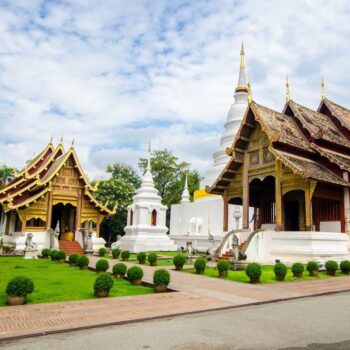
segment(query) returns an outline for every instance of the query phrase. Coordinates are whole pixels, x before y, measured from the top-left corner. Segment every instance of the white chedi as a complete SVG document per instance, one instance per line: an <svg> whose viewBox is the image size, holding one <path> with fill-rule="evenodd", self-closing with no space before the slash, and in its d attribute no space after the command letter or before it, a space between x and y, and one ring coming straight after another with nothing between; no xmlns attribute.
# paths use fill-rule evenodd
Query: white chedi
<svg viewBox="0 0 350 350"><path fill-rule="evenodd" d="M153 178L151 171L150 152L149 153L146 171L143 177L141 186L137 191L133 199L133 203L128 208L127 225L124 229L125 235L121 238L120 245L120 249L124 250L128 250L136 253L142 251L176 251L177 247L167 234L168 230L166 223L166 213L167 207L161 203L162 199L155 188Z"/></svg>

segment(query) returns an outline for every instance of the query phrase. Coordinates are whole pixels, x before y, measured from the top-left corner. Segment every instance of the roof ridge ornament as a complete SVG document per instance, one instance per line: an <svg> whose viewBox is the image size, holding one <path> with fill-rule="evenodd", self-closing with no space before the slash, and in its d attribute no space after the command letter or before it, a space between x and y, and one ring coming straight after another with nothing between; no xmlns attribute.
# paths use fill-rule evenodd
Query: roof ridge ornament
<svg viewBox="0 0 350 350"><path fill-rule="evenodd" d="M245 66L244 55L245 57L244 44L242 40L240 55L240 62L239 77L237 86L235 90L236 94L238 92L247 92L247 86L245 72Z"/></svg>
<svg viewBox="0 0 350 350"><path fill-rule="evenodd" d="M252 98L251 87L250 82L248 77L247 89L248 87L248 103L251 104L252 102Z"/></svg>
<svg viewBox="0 0 350 350"><path fill-rule="evenodd" d="M291 98L290 93L290 89L289 84L288 75L286 75L286 100L287 104L289 102Z"/></svg>
<svg viewBox="0 0 350 350"><path fill-rule="evenodd" d="M321 87L321 97L322 101L325 101L326 100L325 89L325 82L323 77L322 76Z"/></svg>

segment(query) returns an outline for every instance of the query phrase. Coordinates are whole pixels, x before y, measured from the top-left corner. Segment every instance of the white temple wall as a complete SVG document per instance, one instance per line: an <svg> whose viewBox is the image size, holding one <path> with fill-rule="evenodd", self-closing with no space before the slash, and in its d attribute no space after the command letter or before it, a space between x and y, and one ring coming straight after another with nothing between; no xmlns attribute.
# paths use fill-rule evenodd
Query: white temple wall
<svg viewBox="0 0 350 350"><path fill-rule="evenodd" d="M305 231L295 232L266 230L260 232L255 235L250 243L246 252L248 261L257 262L264 264L274 263L277 258L282 262L287 263L301 262L305 263L311 260L314 260L323 262L330 259L338 260L339 261L350 258L348 247L349 238L346 234L338 232L325 232Z"/></svg>

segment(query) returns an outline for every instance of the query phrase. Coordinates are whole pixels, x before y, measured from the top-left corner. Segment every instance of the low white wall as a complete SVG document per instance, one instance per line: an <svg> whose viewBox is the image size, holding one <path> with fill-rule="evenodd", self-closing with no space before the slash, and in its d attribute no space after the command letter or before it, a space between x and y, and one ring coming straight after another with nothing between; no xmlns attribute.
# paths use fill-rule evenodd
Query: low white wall
<svg viewBox="0 0 350 350"><path fill-rule="evenodd" d="M350 259L348 247L349 241L347 234L332 232L312 232L314 231L291 232L275 231L269 230L257 233L253 238L248 247L246 252L247 256L247 260L262 263L272 263L277 259L288 263L292 263L297 261L304 262L318 259L322 260L330 258L340 260L345 258Z"/></svg>

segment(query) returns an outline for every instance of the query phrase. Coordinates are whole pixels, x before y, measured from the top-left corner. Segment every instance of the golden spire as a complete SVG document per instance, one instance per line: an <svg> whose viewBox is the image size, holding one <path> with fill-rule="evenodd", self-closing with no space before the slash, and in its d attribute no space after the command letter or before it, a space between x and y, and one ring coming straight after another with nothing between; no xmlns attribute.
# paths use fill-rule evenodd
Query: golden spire
<svg viewBox="0 0 350 350"><path fill-rule="evenodd" d="M252 103L252 98L251 87L249 79L248 80L247 86L248 88L248 102L249 104Z"/></svg>
<svg viewBox="0 0 350 350"><path fill-rule="evenodd" d="M290 91L289 84L288 75L286 75L286 100L287 104L289 102L291 98L290 97Z"/></svg>
<svg viewBox="0 0 350 350"><path fill-rule="evenodd" d="M241 51L240 53L241 57L240 64L240 68L244 69L243 68L245 67L244 58L244 45L243 40L241 46Z"/></svg>
<svg viewBox="0 0 350 350"><path fill-rule="evenodd" d="M325 101L326 100L325 89L325 83L323 78L322 76L322 80L321 84L322 90L321 97L322 101Z"/></svg>

